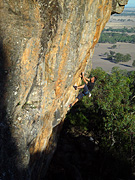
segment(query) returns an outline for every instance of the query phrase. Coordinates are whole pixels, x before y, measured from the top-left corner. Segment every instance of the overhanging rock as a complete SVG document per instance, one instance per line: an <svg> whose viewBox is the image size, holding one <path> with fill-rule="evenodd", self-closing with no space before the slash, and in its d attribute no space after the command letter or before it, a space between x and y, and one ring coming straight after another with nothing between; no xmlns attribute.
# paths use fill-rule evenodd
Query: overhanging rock
<svg viewBox="0 0 135 180"><path fill-rule="evenodd" d="M115 12L119 13L118 7L122 7L121 12L128 1L108 0L54 0L56 1L48 0L0 0L0 77L0 90L1 100L0 104L1 112L1 121L0 125L1 129L1 139L0 143L1 149L1 157L2 167L0 167L2 174L1 179L26 179L40 179L40 173L44 163L45 172L47 168L56 146L58 135L68 109L69 104L74 100L76 95L73 86L75 83L79 86L80 80L79 76L82 71L90 70L92 66L91 61L95 46L106 23L109 19L111 14Z"/></svg>

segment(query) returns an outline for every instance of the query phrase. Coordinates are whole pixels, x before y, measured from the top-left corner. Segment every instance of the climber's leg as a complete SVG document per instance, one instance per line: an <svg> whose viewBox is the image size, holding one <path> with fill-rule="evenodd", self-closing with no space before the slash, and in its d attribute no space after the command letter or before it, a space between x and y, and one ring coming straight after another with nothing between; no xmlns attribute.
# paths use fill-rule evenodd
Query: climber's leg
<svg viewBox="0 0 135 180"><path fill-rule="evenodd" d="M68 106L70 107L74 106L82 97L83 99L84 94L82 92L76 97L75 101L71 104Z"/></svg>

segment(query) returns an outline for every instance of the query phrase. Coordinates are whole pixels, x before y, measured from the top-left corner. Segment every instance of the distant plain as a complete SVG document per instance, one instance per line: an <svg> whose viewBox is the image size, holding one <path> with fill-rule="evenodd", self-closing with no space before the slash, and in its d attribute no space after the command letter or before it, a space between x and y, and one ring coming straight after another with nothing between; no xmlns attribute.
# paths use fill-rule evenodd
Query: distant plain
<svg viewBox="0 0 135 180"><path fill-rule="evenodd" d="M128 71L134 71L135 69L135 67L132 66L133 60L135 60L135 44L131 43L124 43L119 42L115 43L116 47L115 49L111 49L111 47L115 44L105 43L98 43L95 48L94 54L92 60L92 68L95 69L96 67L100 67L107 72L111 72L111 69L115 66L119 67L119 68L124 70L125 69ZM109 21L106 25L105 29L109 28L110 27L116 29L121 29L125 27L128 28L135 28L135 8L125 8L124 12L122 14L116 15L112 15ZM124 54L124 55L129 54L131 55L131 60L127 62L120 62L116 64L116 63L111 62L108 60L107 60L105 55L104 54L105 52L109 52L110 50Z"/></svg>

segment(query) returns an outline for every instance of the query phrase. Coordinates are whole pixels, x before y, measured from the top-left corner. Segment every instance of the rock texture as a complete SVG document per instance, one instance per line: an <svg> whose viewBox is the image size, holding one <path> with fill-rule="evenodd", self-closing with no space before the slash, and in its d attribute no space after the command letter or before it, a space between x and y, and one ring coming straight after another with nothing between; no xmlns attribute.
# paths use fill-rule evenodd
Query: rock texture
<svg viewBox="0 0 135 180"><path fill-rule="evenodd" d="M0 148L1 166L1 179L24 179L40 179L40 173L43 167L45 172L55 149L59 132L61 128L70 103L74 100L77 93L72 87L76 82L77 86L80 82L79 74L83 71L90 70L92 66L91 61L95 46L106 23L109 20L111 13L118 13L122 12L127 1L115 0L37 0L0 0L0 94L1 98L0 107L1 112L0 116L1 120L0 124L1 132Z"/></svg>
<svg viewBox="0 0 135 180"><path fill-rule="evenodd" d="M117 13L119 14L123 12L121 11L123 11L125 6L128 2L128 0L112 0L112 14Z"/></svg>

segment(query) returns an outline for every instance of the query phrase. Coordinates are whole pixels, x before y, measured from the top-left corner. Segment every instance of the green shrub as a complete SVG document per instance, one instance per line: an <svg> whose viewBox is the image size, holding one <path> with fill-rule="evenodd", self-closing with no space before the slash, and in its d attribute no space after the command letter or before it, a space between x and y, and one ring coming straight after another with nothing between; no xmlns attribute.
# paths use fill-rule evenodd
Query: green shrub
<svg viewBox="0 0 135 180"><path fill-rule="evenodd" d="M70 119L71 124L80 128L80 130L84 130L89 132L93 131L96 139L99 141L99 145L101 149L107 149L115 154L115 156L119 156L127 159L131 157L135 151L135 142L134 144L135 136L135 125L134 127L135 118L135 72L126 73L128 71L121 71L118 67L114 67L110 75L105 72L102 68L97 68L92 70L91 74L95 75L99 78L97 79L95 87L92 92L92 97L90 98L86 96L73 107L74 112L70 114L66 117ZM132 154L130 152L132 148Z"/></svg>

